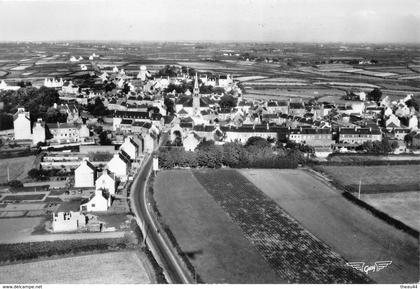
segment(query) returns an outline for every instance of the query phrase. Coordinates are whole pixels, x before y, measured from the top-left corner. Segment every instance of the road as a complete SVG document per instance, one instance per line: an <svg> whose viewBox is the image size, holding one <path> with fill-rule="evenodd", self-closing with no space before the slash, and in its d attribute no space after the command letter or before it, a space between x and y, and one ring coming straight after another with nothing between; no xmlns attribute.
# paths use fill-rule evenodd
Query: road
<svg viewBox="0 0 420 289"><path fill-rule="evenodd" d="M131 187L131 191L130 195L132 203L132 208L139 222L146 240L147 244L158 262L163 268L169 283L180 284L185 284L194 283L187 269L182 265L182 261L168 239L159 232L163 231L159 223L155 220L154 216L149 209L146 192L147 182L152 169L152 159L151 155L147 155L138 174L136 176ZM167 140L167 135L163 135L160 144Z"/></svg>

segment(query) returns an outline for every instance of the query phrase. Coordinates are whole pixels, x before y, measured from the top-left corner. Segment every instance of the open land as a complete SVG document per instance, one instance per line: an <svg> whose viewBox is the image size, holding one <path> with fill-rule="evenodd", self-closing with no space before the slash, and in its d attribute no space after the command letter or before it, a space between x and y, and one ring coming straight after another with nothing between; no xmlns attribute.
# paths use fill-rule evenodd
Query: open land
<svg viewBox="0 0 420 289"><path fill-rule="evenodd" d="M170 228L183 251L194 257L189 259L205 283L284 283L285 281L278 277L266 262L253 247L251 243L245 239L241 230L223 211L205 190L197 181L189 170L176 170L172 171L163 171L158 174L154 186L155 198L164 221Z"/></svg>
<svg viewBox="0 0 420 289"><path fill-rule="evenodd" d="M420 178L419 173L420 169L420 165L394 165L392 166L317 166L316 169L324 173L342 186L354 191L358 190L360 179L362 183L361 188L361 193L390 192L395 192L416 190L420 190Z"/></svg>
<svg viewBox="0 0 420 289"><path fill-rule="evenodd" d="M348 267L343 259L328 246L316 238L287 213L236 170L229 169L207 170L193 170L194 175L207 191L242 230L246 237L264 257L279 276L291 283L361 283L372 282L365 275Z"/></svg>
<svg viewBox="0 0 420 289"><path fill-rule="evenodd" d="M132 251L124 251L120 252L114 252L62 258L57 259L29 262L18 264L0 266L0 283L16 283L35 284L39 283L48 284L54 283L59 284L81 284L85 283L124 284L150 284L151 281L143 264L146 260L140 260L140 255Z"/></svg>
<svg viewBox="0 0 420 289"><path fill-rule="evenodd" d="M368 194L361 195L361 199L379 210L401 221L407 225L419 231L420 231L420 191L414 191L412 192L390 193Z"/></svg>
<svg viewBox="0 0 420 289"><path fill-rule="evenodd" d="M418 240L375 217L365 210L348 201L335 189L303 170L272 170L262 169L254 170L241 170L241 173L245 176L314 235L327 244L349 262L365 262L369 264L382 260L389 260L393 262L387 269L370 274L369 277L380 283L404 283L417 282L419 277Z"/></svg>
<svg viewBox="0 0 420 289"><path fill-rule="evenodd" d="M25 157L21 157L4 159L0 159L0 183L4 183L8 181L7 176L7 168L9 168L9 172L10 180L16 179L20 180L26 177L28 172L32 167L36 156L27 156Z"/></svg>

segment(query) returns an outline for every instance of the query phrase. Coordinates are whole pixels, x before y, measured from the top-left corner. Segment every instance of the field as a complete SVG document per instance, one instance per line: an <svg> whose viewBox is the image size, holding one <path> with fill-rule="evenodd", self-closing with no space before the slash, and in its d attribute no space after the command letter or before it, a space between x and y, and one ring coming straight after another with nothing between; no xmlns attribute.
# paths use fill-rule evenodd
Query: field
<svg viewBox="0 0 420 289"><path fill-rule="evenodd" d="M361 193L396 192L418 190L420 189L420 178L419 174L420 170L420 165L394 165L392 166L317 166L316 169L324 173L342 186L354 191L358 190L360 179L362 183L361 188Z"/></svg>
<svg viewBox="0 0 420 289"><path fill-rule="evenodd" d="M170 228L183 251L191 256L190 260L200 276L205 283L285 283L282 279L277 277L275 273L254 248L251 243L244 238L240 228L236 225L231 220L208 194L203 187L199 184L190 171L186 170L174 170L172 171L163 171L158 174L154 184L154 197L164 221Z"/></svg>
<svg viewBox="0 0 420 289"><path fill-rule="evenodd" d="M379 210L403 222L409 226L419 231L420 231L420 191L415 191L413 192L372 194L368 194L362 195L361 199Z"/></svg>
<svg viewBox="0 0 420 289"><path fill-rule="evenodd" d="M207 191L233 220L240 226L246 237L265 258L280 277L291 283L365 283L370 281L366 276L346 266L345 260L306 230L272 200L266 196L253 184L238 172L234 170L193 170L194 175Z"/></svg>
<svg viewBox="0 0 420 289"><path fill-rule="evenodd" d="M40 217L34 217L30 218L16 218L0 219L0 243L8 242L13 241L18 242L18 241L22 242L31 237L31 233L34 231L35 227L44 222L46 218Z"/></svg>
<svg viewBox="0 0 420 289"><path fill-rule="evenodd" d="M409 235L398 230L372 215L367 211L347 201L337 190L303 170L242 170L240 171L260 189L313 234L350 262L360 261L371 263L380 260L392 260L395 266L390 267L385 270L368 275L378 283L401 283L418 281L418 275L419 265L417 256L419 252L417 240Z"/></svg>
<svg viewBox="0 0 420 289"><path fill-rule="evenodd" d="M16 179L20 180L26 177L28 172L32 167L35 157L31 155L32 156L3 159L0 159L0 183L4 183L7 182L7 168L9 167L10 180Z"/></svg>
<svg viewBox="0 0 420 289"><path fill-rule="evenodd" d="M101 283L108 284L112 283L117 284L145 284L152 283L143 264L146 259L140 260L140 256L133 251L123 251L121 252L116 252L96 254L47 260L10 265L0 266L0 283L13 284L19 283L30 284L64 284Z"/></svg>

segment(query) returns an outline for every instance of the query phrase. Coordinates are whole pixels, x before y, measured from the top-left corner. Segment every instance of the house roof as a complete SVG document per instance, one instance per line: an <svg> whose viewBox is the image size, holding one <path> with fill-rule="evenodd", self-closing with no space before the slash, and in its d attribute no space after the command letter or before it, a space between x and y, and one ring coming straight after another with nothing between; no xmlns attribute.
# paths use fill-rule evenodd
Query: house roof
<svg viewBox="0 0 420 289"><path fill-rule="evenodd" d="M137 119L149 119L149 114L148 112L136 111L115 111L114 113L114 117L122 118Z"/></svg>
<svg viewBox="0 0 420 289"><path fill-rule="evenodd" d="M84 199L80 199L78 200L74 200L60 203L60 205L56 210L55 212L71 212L69 211L78 212L80 209L80 205L86 200Z"/></svg>
<svg viewBox="0 0 420 289"><path fill-rule="evenodd" d="M61 129L76 128L79 126L73 123L48 123L46 124L50 130L53 129Z"/></svg>

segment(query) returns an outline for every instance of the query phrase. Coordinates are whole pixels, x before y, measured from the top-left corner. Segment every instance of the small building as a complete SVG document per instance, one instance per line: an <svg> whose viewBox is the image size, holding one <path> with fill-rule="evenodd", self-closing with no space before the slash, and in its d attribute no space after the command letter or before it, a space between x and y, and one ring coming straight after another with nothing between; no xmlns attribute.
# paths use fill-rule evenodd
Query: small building
<svg viewBox="0 0 420 289"><path fill-rule="evenodd" d="M43 142L42 143L46 141L46 134L45 123L39 118L35 123L32 129L32 143L34 146L38 144L39 142Z"/></svg>
<svg viewBox="0 0 420 289"><path fill-rule="evenodd" d="M126 152L129 156L131 160L135 160L138 156L139 152L139 147L137 143L130 137L126 137L123 144L121 145L120 150L122 150Z"/></svg>
<svg viewBox="0 0 420 289"><path fill-rule="evenodd" d="M83 212L90 212L107 211L108 209L111 205L111 195L105 191L100 189L99 190L95 190L95 193L87 200L83 202L80 206L80 211Z"/></svg>
<svg viewBox="0 0 420 289"><path fill-rule="evenodd" d="M116 184L115 175L108 170L109 169L104 169L104 170L101 176L97 179L95 184L96 188L96 190L102 190L106 191L111 195L115 195L116 191Z"/></svg>
<svg viewBox="0 0 420 289"><path fill-rule="evenodd" d="M76 201L71 202L63 202L57 210L57 211L53 213L52 224L52 228L53 232L65 232L76 231L86 226L87 222L86 216L79 211L80 206L80 202Z"/></svg>
<svg viewBox="0 0 420 289"><path fill-rule="evenodd" d="M201 139L196 133L192 132L190 132L183 141L183 146L186 152L187 151L194 151L199 144L201 140Z"/></svg>
<svg viewBox="0 0 420 289"><path fill-rule="evenodd" d="M97 175L97 171L95 166L91 163L89 162L88 158L84 158L81 163L79 167L74 171L75 177L75 187L95 187L95 183Z"/></svg>
<svg viewBox="0 0 420 289"><path fill-rule="evenodd" d="M18 111L14 114L13 119L14 117L14 134L15 140L32 140L31 129L30 113L26 111L25 112L25 108L18 108Z"/></svg>
<svg viewBox="0 0 420 289"><path fill-rule="evenodd" d="M367 141L381 141L382 139L382 134L380 130L379 129L369 128L339 128L339 133L338 131L339 138L339 142L342 143L361 144Z"/></svg>
<svg viewBox="0 0 420 289"><path fill-rule="evenodd" d="M123 181L126 181L128 176L129 170L131 166L130 157L123 151L121 151L115 154L114 154L113 158L108 162L107 166L109 170L110 171Z"/></svg>

